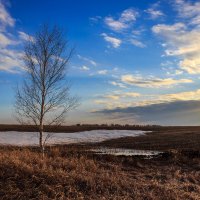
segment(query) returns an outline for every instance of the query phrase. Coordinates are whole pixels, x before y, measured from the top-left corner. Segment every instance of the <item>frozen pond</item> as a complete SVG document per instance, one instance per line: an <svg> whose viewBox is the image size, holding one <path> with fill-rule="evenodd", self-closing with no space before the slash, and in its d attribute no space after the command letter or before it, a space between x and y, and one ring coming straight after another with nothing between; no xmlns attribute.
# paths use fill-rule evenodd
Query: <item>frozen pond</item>
<svg viewBox="0 0 200 200"><path fill-rule="evenodd" d="M47 142L49 144L61 144L65 143L68 144L72 143L91 142L100 142L105 140L123 137L132 136L139 136L145 134L145 131L135 130L94 130L90 131L77 132L73 133L44 133L44 138L49 134L51 135ZM17 146L26 145L37 145L38 143L38 133L34 132L23 132L9 131L7 132L0 132L0 145L19 145Z"/></svg>
<svg viewBox="0 0 200 200"><path fill-rule="evenodd" d="M122 156L138 156L136 155L143 156L151 157L156 156L161 154L164 153L159 151L143 150L127 149L119 148L99 148L95 149L91 149L90 151L95 152L97 154L109 155Z"/></svg>

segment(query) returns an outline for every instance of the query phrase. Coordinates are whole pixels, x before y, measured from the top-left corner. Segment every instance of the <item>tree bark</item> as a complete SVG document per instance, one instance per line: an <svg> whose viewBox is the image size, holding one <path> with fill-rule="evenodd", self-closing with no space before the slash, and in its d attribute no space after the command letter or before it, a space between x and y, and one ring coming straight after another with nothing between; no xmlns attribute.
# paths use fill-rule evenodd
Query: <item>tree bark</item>
<svg viewBox="0 0 200 200"><path fill-rule="evenodd" d="M39 145L42 150L43 142L43 129L42 125L40 125L39 132Z"/></svg>
<svg viewBox="0 0 200 200"><path fill-rule="evenodd" d="M44 91L42 94L42 100L41 109L40 114L41 112L40 121L39 132L40 134L39 139L39 143L42 155L42 158L44 158L44 151L43 136L43 120L44 106Z"/></svg>

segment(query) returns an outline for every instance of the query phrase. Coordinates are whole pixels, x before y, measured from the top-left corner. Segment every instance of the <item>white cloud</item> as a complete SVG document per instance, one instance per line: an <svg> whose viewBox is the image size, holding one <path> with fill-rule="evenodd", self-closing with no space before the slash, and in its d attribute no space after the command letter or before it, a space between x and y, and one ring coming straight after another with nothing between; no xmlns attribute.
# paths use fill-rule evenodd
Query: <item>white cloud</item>
<svg viewBox="0 0 200 200"><path fill-rule="evenodd" d="M137 36L141 35L141 34L144 30L145 29L140 30L142 29L138 30L134 30L131 32L135 35L133 36Z"/></svg>
<svg viewBox="0 0 200 200"><path fill-rule="evenodd" d="M140 41L135 39L130 39L131 44L132 44L137 47L143 48L147 46Z"/></svg>
<svg viewBox="0 0 200 200"><path fill-rule="evenodd" d="M1 33L0 31L0 47L2 48L10 45L14 45L18 43L18 42L11 39L7 36L6 37L5 33Z"/></svg>
<svg viewBox="0 0 200 200"><path fill-rule="evenodd" d="M15 36L12 33L11 34L7 28L14 27L15 23L15 19L13 19L2 2L5 2L0 0L0 71L6 71L12 73L18 73L20 69L21 70L24 70L22 61L22 57L23 55L20 49L20 45L22 44L22 38L19 36L21 35ZM25 34L26 33L22 34L25 35Z"/></svg>
<svg viewBox="0 0 200 200"><path fill-rule="evenodd" d="M121 98L132 98L139 97L142 95L140 93L132 92L123 92L116 94L112 94L103 96L103 98L106 98L115 100L119 100Z"/></svg>
<svg viewBox="0 0 200 200"><path fill-rule="evenodd" d="M148 100L144 100L140 98L136 98L141 96L141 94L136 95L136 96L133 94L134 99L126 99L127 95L127 93L115 94L109 95L105 95L103 100L95 100L95 103L98 104L103 105L105 110L105 107L109 109L121 108L136 107L141 107L145 106L154 105L158 104L175 102L184 101L199 101L200 99L200 89L196 89L198 90L175 93L159 95L149 95L148 94L149 98Z"/></svg>
<svg viewBox="0 0 200 200"><path fill-rule="evenodd" d="M165 53L168 56L175 56L179 58L180 59L179 66L181 69L191 74L195 74L200 73L200 29L196 28L191 29L187 29L185 24L181 23L177 23L172 25L159 24L153 27L152 31L163 38L165 43L164 48L166 48Z"/></svg>
<svg viewBox="0 0 200 200"><path fill-rule="evenodd" d="M183 71L179 70L175 70L175 75L179 75L183 74Z"/></svg>
<svg viewBox="0 0 200 200"><path fill-rule="evenodd" d="M96 17L92 17L88 18L93 22L96 23L100 20L101 20L102 17L100 16L94 16Z"/></svg>
<svg viewBox="0 0 200 200"><path fill-rule="evenodd" d="M105 41L106 41L112 45L112 47L116 48L120 47L120 46L122 42L120 39L113 37L109 36L105 33L100 34L102 35Z"/></svg>
<svg viewBox="0 0 200 200"><path fill-rule="evenodd" d="M191 24L197 25L200 26L200 13L199 15L193 18Z"/></svg>
<svg viewBox="0 0 200 200"><path fill-rule="evenodd" d="M156 19L160 17L164 16L164 14L161 10L157 10L154 8L150 8L145 11L150 15L151 20L152 19Z"/></svg>
<svg viewBox="0 0 200 200"><path fill-rule="evenodd" d="M0 29L3 29L7 26L12 26L10 27L14 26L15 22L15 21L10 15L7 11L5 7L5 4L4 6L2 1L0 1Z"/></svg>
<svg viewBox="0 0 200 200"><path fill-rule="evenodd" d="M130 8L128 9L127 9L123 11L119 20L123 22L130 22L135 21L137 16L138 16L138 12L135 10Z"/></svg>
<svg viewBox="0 0 200 200"><path fill-rule="evenodd" d="M124 83L131 85L140 86L138 87L155 88L166 87L170 87L174 85L185 83L192 83L193 81L189 79L177 79L167 78L163 79L159 78L144 78L135 76L128 74L129 75L124 75L121 77L121 81Z"/></svg>
<svg viewBox="0 0 200 200"><path fill-rule="evenodd" d="M176 93L161 95L159 97L160 100L165 101L177 101L182 100L180 101L196 100L200 100L200 89L194 91L190 91L184 92Z"/></svg>
<svg viewBox="0 0 200 200"><path fill-rule="evenodd" d="M107 95L103 97L114 100L117 100L121 97L118 95Z"/></svg>
<svg viewBox="0 0 200 200"><path fill-rule="evenodd" d="M161 63L160 65L163 67L165 67L172 66L174 63L168 60L166 61Z"/></svg>
<svg viewBox="0 0 200 200"><path fill-rule="evenodd" d="M122 22L115 20L111 17L106 17L105 20L106 25L110 27L111 29L116 31L120 31L127 28L128 26L128 25Z"/></svg>
<svg viewBox="0 0 200 200"><path fill-rule="evenodd" d="M93 60L89 58L84 57L80 55L77 55L78 58L84 61L88 62L94 66L97 66L97 63Z"/></svg>
<svg viewBox="0 0 200 200"><path fill-rule="evenodd" d="M168 94L158 95L151 95L151 99L149 100L138 101L136 104L138 106L144 106L148 105L164 103L180 101L193 101L200 100L200 89L197 89L197 90L182 92Z"/></svg>
<svg viewBox="0 0 200 200"><path fill-rule="evenodd" d="M127 92L122 96L127 97L140 97L142 95L140 93L132 92Z"/></svg>
<svg viewBox="0 0 200 200"><path fill-rule="evenodd" d="M169 69L163 69L167 71L166 74L170 76L175 76L183 74L183 71L178 69L171 68Z"/></svg>
<svg viewBox="0 0 200 200"><path fill-rule="evenodd" d="M29 35L24 32L20 31L18 31L19 37L21 40L28 41L34 41L34 38L33 37Z"/></svg>
<svg viewBox="0 0 200 200"><path fill-rule="evenodd" d="M98 99L94 100L95 105L96 104L103 105L103 106L111 109L111 108L120 107L125 107L129 105L132 105L135 101L139 100L142 95L140 93L134 92L130 92L116 91L110 94L107 94L98 96Z"/></svg>
<svg viewBox="0 0 200 200"><path fill-rule="evenodd" d="M114 81L110 81L109 83L114 86L117 86L121 88L126 88L126 86L122 83Z"/></svg>
<svg viewBox="0 0 200 200"><path fill-rule="evenodd" d="M169 33L175 32L176 33L182 32L183 33L186 28L186 25L182 23L176 23L172 25L159 24L152 27L152 30L153 32L159 34L157 33L162 33L162 35L164 35L166 37L173 37L173 35Z"/></svg>
<svg viewBox="0 0 200 200"><path fill-rule="evenodd" d="M118 34L123 34L123 38L125 38L126 42L121 40L121 39L111 36L110 36L105 33L102 34L102 35L107 42L111 43L112 47L117 48L122 44L120 43L130 43L137 47L144 48L145 46L137 37L142 33L140 32L145 31L141 28L140 30L131 30L131 29L133 26L133 24L136 20L139 15L138 11L132 8L129 8L120 13L119 17L113 17L111 16L105 17L104 21L107 26L113 31L118 32ZM124 32L125 30L130 32ZM130 34L133 33L132 35Z"/></svg>
<svg viewBox="0 0 200 200"><path fill-rule="evenodd" d="M105 20L104 20L106 25L111 29L115 31L122 31L130 27L134 21L135 21L137 16L138 16L138 12L133 9L129 8L131 9L127 9L123 11L118 19L113 19L115 18L111 17L110 16L105 18Z"/></svg>
<svg viewBox="0 0 200 200"><path fill-rule="evenodd" d="M196 25L200 25L200 2L198 1L193 2L193 3L188 1L180 0L176 0L175 3L175 9L178 11L179 15L181 18L190 19L190 23Z"/></svg>
<svg viewBox="0 0 200 200"><path fill-rule="evenodd" d="M106 75L108 72L108 70L99 70L97 73L101 75Z"/></svg>
<svg viewBox="0 0 200 200"><path fill-rule="evenodd" d="M84 65L84 67L83 65L80 69L84 71L89 71L90 69L90 68Z"/></svg>
<svg viewBox="0 0 200 200"><path fill-rule="evenodd" d="M18 51L13 49L14 45L17 45L21 42L10 38L12 35L8 33L7 29L6 31L7 26L13 27L15 23L15 21L10 15L7 11L5 6L4 6L2 1L0 1L0 71L6 71L12 73L16 73L20 67L20 69L22 69L22 65L21 58L22 54Z"/></svg>
<svg viewBox="0 0 200 200"><path fill-rule="evenodd" d="M0 49L0 71L5 71L13 73L17 73L19 69L23 70L23 64L21 60L22 56L23 56L21 52L14 50L10 50L3 48L4 49Z"/></svg>
<svg viewBox="0 0 200 200"><path fill-rule="evenodd" d="M180 68L188 73L193 74L200 74L200 1L195 1L175 0L174 7L178 14L179 19L185 23L177 23L169 25L163 24L159 24L153 27L152 30L157 35L161 36L164 41L165 55L168 56L176 56L180 60L179 65Z"/></svg>
<svg viewBox="0 0 200 200"><path fill-rule="evenodd" d="M176 66L176 61L171 61L167 60L163 62L159 65L162 66L162 70L166 71L166 74L170 76L175 76L180 75L184 73L184 71L179 69L180 68L176 69L178 68L173 66Z"/></svg>
<svg viewBox="0 0 200 200"><path fill-rule="evenodd" d="M94 100L94 103L99 104L104 104L102 105L107 104L107 101L106 100L102 100L96 99L98 100Z"/></svg>

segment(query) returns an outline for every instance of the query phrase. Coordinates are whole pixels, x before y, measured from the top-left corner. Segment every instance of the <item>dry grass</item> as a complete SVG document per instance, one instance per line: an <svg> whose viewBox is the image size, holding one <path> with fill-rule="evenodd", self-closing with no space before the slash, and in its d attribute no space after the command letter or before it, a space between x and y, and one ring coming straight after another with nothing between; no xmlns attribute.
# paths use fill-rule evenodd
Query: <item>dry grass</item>
<svg viewBox="0 0 200 200"><path fill-rule="evenodd" d="M199 166L200 162L199 158L191 159L189 163L187 158L181 159L177 158L171 162L163 160L159 161L154 160L150 161L128 157L130 158L107 156L96 156L79 152L79 150L72 147L54 147L48 150L46 157L42 160L40 155L36 150L26 149L14 149L5 147L0 149L0 199L13 199L17 200L34 199L108 199L134 199L138 200L142 199L151 200L164 199L162 200L185 199L200 199L200 177Z"/></svg>

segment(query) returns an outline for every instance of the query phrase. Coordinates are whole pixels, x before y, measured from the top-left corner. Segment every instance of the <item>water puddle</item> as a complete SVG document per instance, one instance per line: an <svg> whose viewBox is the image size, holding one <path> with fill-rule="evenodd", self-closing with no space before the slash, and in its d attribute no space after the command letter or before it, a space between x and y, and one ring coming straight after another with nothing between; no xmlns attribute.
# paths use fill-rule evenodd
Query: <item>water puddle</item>
<svg viewBox="0 0 200 200"><path fill-rule="evenodd" d="M98 148L96 149L90 149L90 151L94 152L96 154L106 155L123 156L143 156L149 158L160 155L164 152L159 151L143 150L128 149L118 148Z"/></svg>

